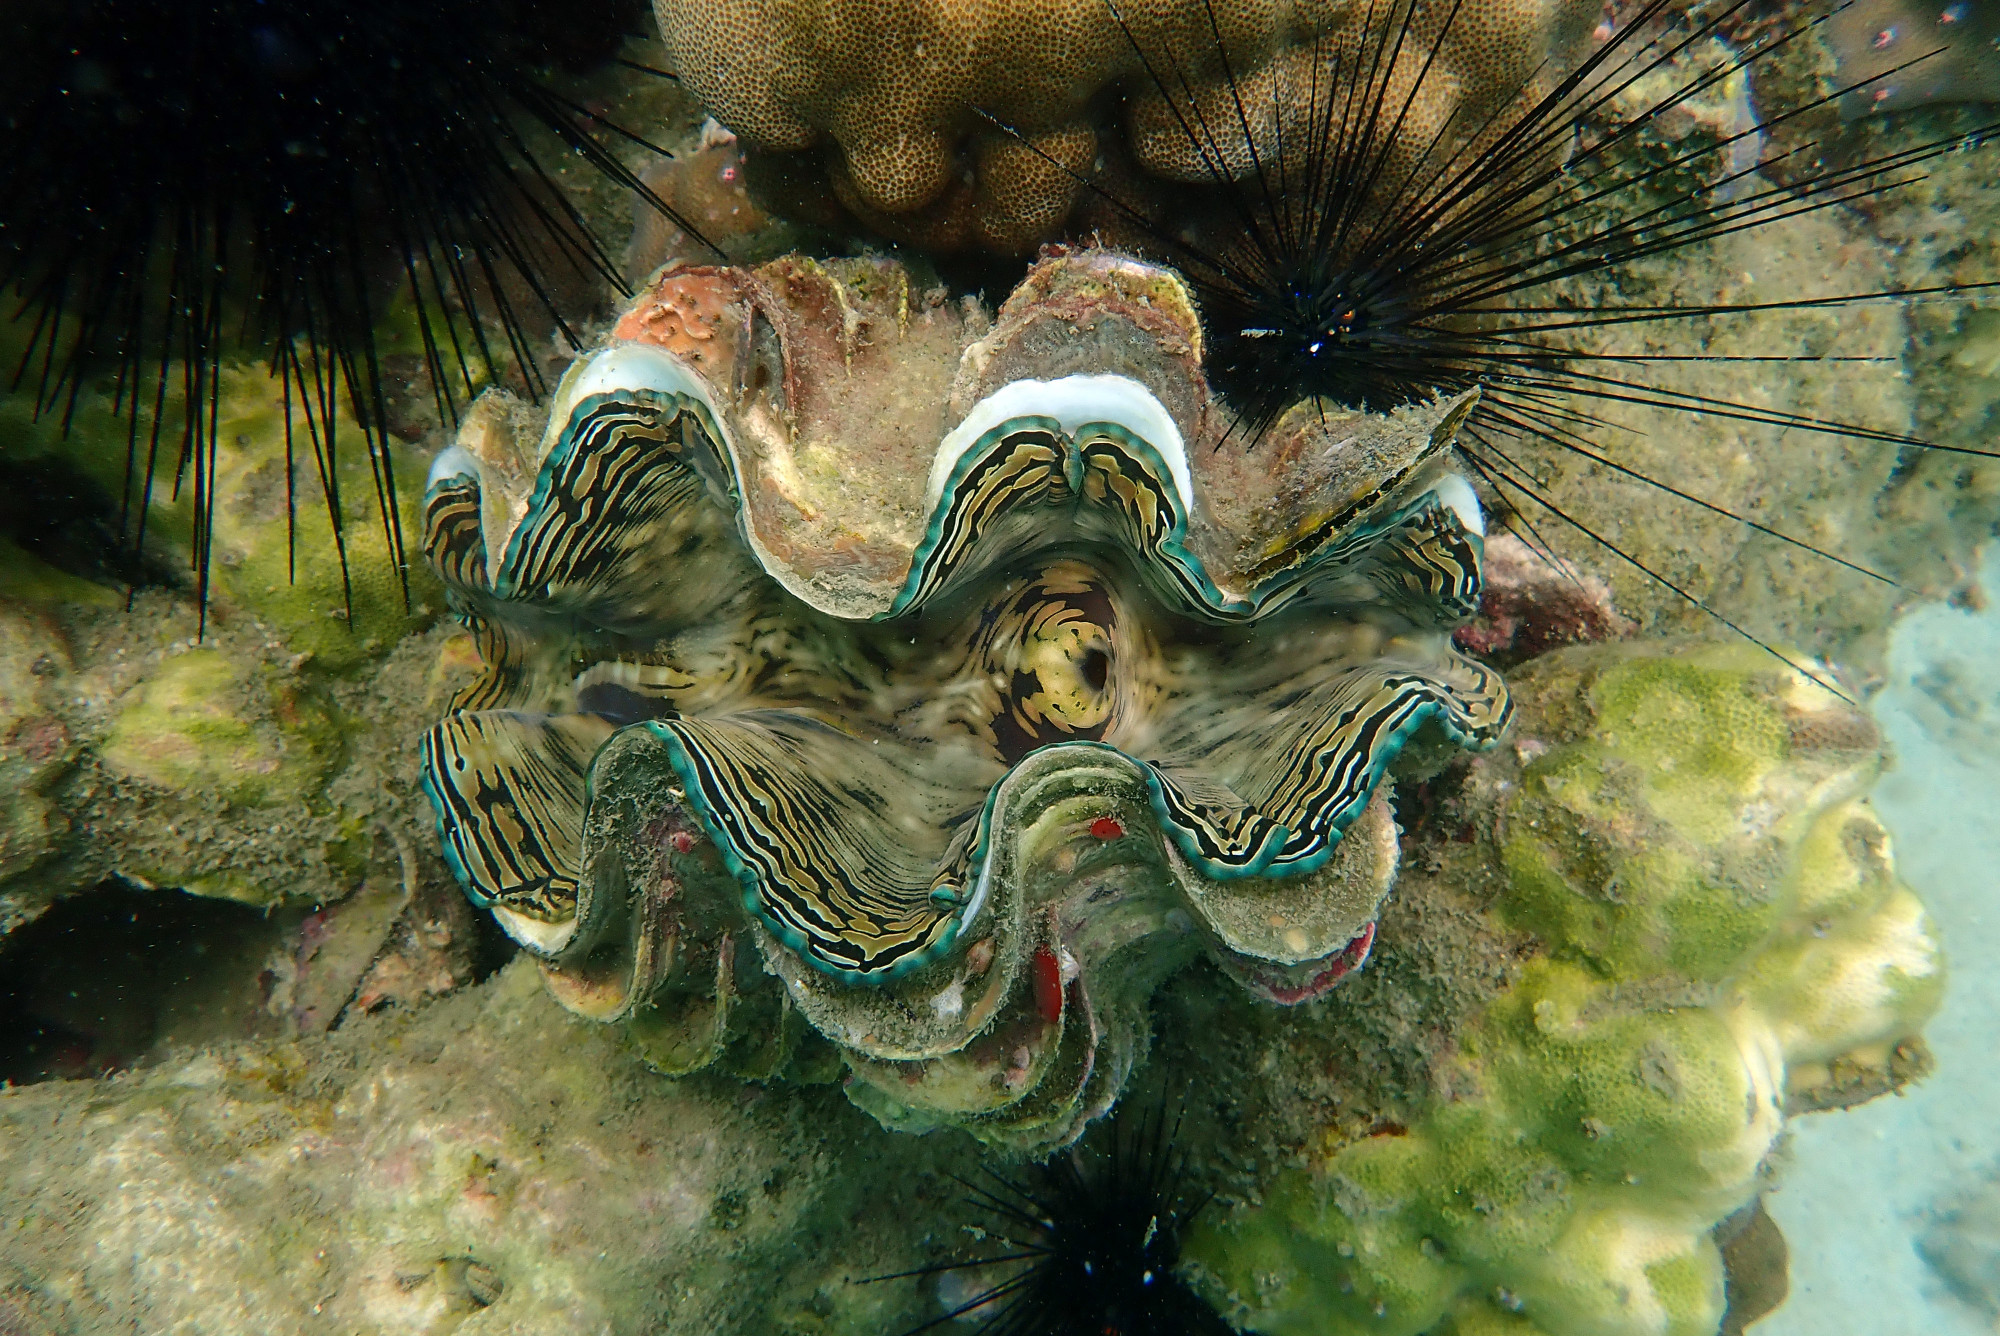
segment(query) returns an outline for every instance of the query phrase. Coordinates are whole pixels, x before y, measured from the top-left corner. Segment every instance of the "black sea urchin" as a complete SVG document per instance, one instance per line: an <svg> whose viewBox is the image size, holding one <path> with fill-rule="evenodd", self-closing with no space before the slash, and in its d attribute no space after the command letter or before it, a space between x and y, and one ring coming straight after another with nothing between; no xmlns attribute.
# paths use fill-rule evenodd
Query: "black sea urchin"
<svg viewBox="0 0 2000 1336"><path fill-rule="evenodd" d="M1206 181L1210 200L1152 204L1142 190L1083 179L1101 215L1183 270L1196 292L1210 341L1206 367L1237 419L1231 435L1249 447L1299 403L1379 412L1476 388L1482 396L1460 435L1460 452L1529 546L1548 552L1535 517L1565 525L1743 635L1757 638L1560 497L1543 462L1557 452L1881 581L1887 576L1701 493L1673 468L1621 460L1607 412L1633 408L1699 415L1789 434L1992 456L1838 417L1786 411L1685 379L1689 366L1884 360L1832 347L1804 356L1710 350L1705 335L1736 318L1962 297L1991 283L1869 288L1787 300L1620 299L1644 260L1696 255L1702 245L1894 192L1922 179L1924 164L1981 143L1999 124L1844 161L1828 139L1843 85L1780 112L1663 148L1646 133L1684 107L1778 63L1828 19L1824 8L1773 13L1757 0L1690 6L1675 0L1644 0L1607 19L1567 74L1546 67L1510 104L1425 121L1419 109L1453 26L1486 21L1462 0L1371 0L1365 23L1282 75L1238 76L1209 0L1211 49L1186 52L1149 39L1106 0ZM1661 351L1652 341L1680 326L1704 332L1699 351ZM1228 96L1198 98L1195 71L1222 63Z"/></svg>
<svg viewBox="0 0 2000 1336"><path fill-rule="evenodd" d="M0 284L14 296L11 382L67 424L86 385L106 381L130 431L123 509L129 542L142 542L146 501L158 482L192 492L197 593L205 605L221 359L241 351L267 359L315 460L344 568L343 510L336 482L340 408L350 405L371 461L391 552L402 566L393 470L385 442L388 393L374 333L399 285L414 321L441 416L509 364L537 390L530 311L573 341L554 292L562 279L619 282L615 264L551 174L551 149L577 156L610 179L651 197L601 138L606 122L558 93L541 70L576 52L549 43L603 28L556 7L482 0L202 0L62 0L6 4L8 40L0 53ZM489 346L488 316L506 346Z"/></svg>
<svg viewBox="0 0 2000 1336"><path fill-rule="evenodd" d="M997 1221L990 1234L1009 1249L995 1256L919 1269L878 1279L934 1275L1011 1265L1017 1268L1004 1279L968 1295L944 1314L904 1334L911 1336L961 1317L978 1318L981 1336L1231 1336L1234 1330L1177 1272L1182 1234L1211 1198L1192 1194L1184 1151L1178 1143L1179 1120L1156 1108L1135 1122L1116 1118L1099 1136L1108 1146L1075 1145L1017 1177L988 1170L988 1184L967 1183L974 1201Z"/></svg>

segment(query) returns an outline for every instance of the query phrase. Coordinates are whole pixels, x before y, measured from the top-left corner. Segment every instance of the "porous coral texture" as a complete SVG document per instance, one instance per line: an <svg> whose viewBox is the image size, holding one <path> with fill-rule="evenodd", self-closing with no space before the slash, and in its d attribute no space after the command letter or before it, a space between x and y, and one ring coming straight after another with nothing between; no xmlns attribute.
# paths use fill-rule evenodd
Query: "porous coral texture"
<svg viewBox="0 0 2000 1336"><path fill-rule="evenodd" d="M32 1336L143 1331L205 1333L568 1336L578 1333L877 1332L909 1329L921 1294L904 1285L850 1286L846 1278L895 1271L911 1247L901 1220L931 1220L972 1167L968 1145L881 1133L832 1093L658 1079L620 1049L612 1032L564 1018L524 964L416 1014L361 1018L330 1036L232 1046L176 1059L115 1082L53 1082L0 1093L0 1330ZM845 1302L847 1322L828 1321L829 1295Z"/></svg>
<svg viewBox="0 0 2000 1336"><path fill-rule="evenodd" d="M1269 1333L1509 1333L1530 1336L1711 1336L1724 1318L1724 1270L1713 1231L1766 1185L1770 1153L1788 1115L1865 1100L1909 1079L1925 1062L1917 1032L1942 993L1942 960L1920 903L1895 879L1886 836L1864 800L1880 754L1872 724L1830 692L1746 645L1663 654L1657 646L1603 645L1560 652L1534 662L1515 685L1524 712L1510 747L1474 763L1461 800L1494 813L1487 856L1500 863L1488 911L1489 932L1531 934L1522 965L1440 1055L1426 1091L1369 1127L1329 1118L1301 1164L1270 1176L1253 1205L1210 1217L1189 1250L1252 1329Z"/></svg>
<svg viewBox="0 0 2000 1336"><path fill-rule="evenodd" d="M1209 180L1211 166L1183 125L1225 126L1226 168L1237 175L1253 171L1252 149L1266 161L1314 101L1326 113L1332 68L1359 69L1378 48L1436 55L1418 96L1403 102L1423 60L1406 58L1390 89L1411 157L1448 121L1478 126L1505 103L1539 96L1601 11L1587 0L1501 0L1475 5L1422 7L1405 26L1401 7L1326 0L1271 6L1252 0L1217 0L1208 6L1153 0L1113 5L1097 0L844 0L811 7L780 0L656 0L659 22L682 78L722 123L762 147L796 151L832 144L834 185L865 219L919 244L1023 252L1059 229L1104 144L1106 94L1124 91L1128 145L1143 169L1172 180Z"/></svg>

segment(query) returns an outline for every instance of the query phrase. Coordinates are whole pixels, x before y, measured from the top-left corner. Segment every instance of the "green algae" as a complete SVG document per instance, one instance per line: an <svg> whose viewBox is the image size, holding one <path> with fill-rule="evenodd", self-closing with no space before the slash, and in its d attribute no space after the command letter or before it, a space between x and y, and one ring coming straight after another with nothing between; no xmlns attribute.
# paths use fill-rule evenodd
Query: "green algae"
<svg viewBox="0 0 2000 1336"><path fill-rule="evenodd" d="M423 452L386 437L374 462L358 423L345 408L309 417L299 395L286 404L280 381L256 364L223 366L215 402L214 491L207 606L197 606L191 557L199 520L192 476L175 477L182 424L171 408L161 427L150 502L123 523L145 529L144 586L134 592L100 583L117 561L77 574L11 542L0 546L0 582L9 608L49 623L46 636L0 627L11 649L51 639L65 648L46 659L33 711L13 722L42 750L59 734L65 764L26 775L0 740L0 930L34 917L55 900L108 876L265 905L337 900L365 878L385 828L401 829L406 755L422 728L409 708L425 688L404 669L428 667L401 654L444 608L442 592L426 569L400 570L384 537L377 464L397 478L396 523L415 542L424 469ZM0 397L0 460L14 475L61 488L64 506L94 496L100 524L119 523L119 497L139 498L139 478L128 472L128 444L136 439L142 470L154 422L119 418L109 382L86 384L70 415L37 415L27 395ZM333 430L339 446L326 482L339 495L345 544L331 536L315 449Z"/></svg>
<svg viewBox="0 0 2000 1336"><path fill-rule="evenodd" d="M264 672L247 682L239 678L240 665L218 649L195 649L168 660L133 693L134 699L118 714L99 754L112 770L166 789L199 789L218 794L231 803L253 806L302 803L311 799L340 755L340 727L331 710L300 684Z"/></svg>
<svg viewBox="0 0 2000 1336"><path fill-rule="evenodd" d="M326 672L351 672L375 660L400 638L428 624L443 604L441 591L421 564L408 569L409 599L405 601L404 576L385 540L376 477L359 424L344 410L332 419L337 462L329 477L339 497L345 540L332 537L311 449L317 437L296 397L288 414L280 383L261 366L235 365L221 370L213 467L217 483L210 569L212 614L219 619L252 618ZM127 493L128 423L115 414L108 394L85 394L66 427L53 416L37 419L20 395L0 400L0 457L17 464L57 455L114 499ZM181 429L176 421L166 424L153 492L145 516L148 546L185 570L198 525L192 485L173 486L173 459ZM390 439L380 462L397 481L397 523L405 536L417 535L423 466L419 453ZM87 602L70 579L57 587L45 566L20 564L32 587L52 598ZM142 453L152 428L148 417L138 425Z"/></svg>

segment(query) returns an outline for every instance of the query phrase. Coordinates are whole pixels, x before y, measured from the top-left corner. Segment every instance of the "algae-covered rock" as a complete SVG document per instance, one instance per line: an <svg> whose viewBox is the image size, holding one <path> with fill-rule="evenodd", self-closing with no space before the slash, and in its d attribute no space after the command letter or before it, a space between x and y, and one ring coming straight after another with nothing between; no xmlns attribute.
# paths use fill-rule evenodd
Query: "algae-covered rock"
<svg viewBox="0 0 2000 1336"><path fill-rule="evenodd" d="M43 862L56 851L69 826L46 793L70 761L73 751L71 735L54 712L52 679L69 666L69 649L55 621L31 608L0 599L0 885ZM0 937L12 926L4 907L0 907Z"/></svg>
<svg viewBox="0 0 2000 1336"><path fill-rule="evenodd" d="M166 1332L226 1336L335 1332L356 1336L792 1333L797 1336L873 1336L914 1326L910 1286L852 1286L851 1278L896 1270L958 1175L970 1173L969 1144L883 1133L833 1091L659 1078L621 1048L614 1032L565 1016L525 962L413 1014L359 1017L330 1036L240 1045L182 1057L113 1081L47 1083L0 1092L0 1291L43 1320L31 1333Z"/></svg>
<svg viewBox="0 0 2000 1336"><path fill-rule="evenodd" d="M1597 646L1548 655L1515 682L1523 713L1510 749L1475 764L1466 792L1497 805L1486 856L1502 870L1485 911L1492 931L1531 933L1530 958L1460 1034L1428 1099L1370 1136L1329 1127L1302 1167L1277 1173L1258 1204L1208 1219L1187 1250L1249 1327L1264 1333L1514 1333L1531 1336L1709 1336L1724 1315L1724 1269L1710 1231L1757 1195L1786 1113L1856 1101L1904 1082L1924 1064L1917 1032L1942 993L1942 958L1918 902L1894 877L1886 836L1863 797L1879 766L1879 741L1866 716L1832 692L1752 647Z"/></svg>
<svg viewBox="0 0 2000 1336"><path fill-rule="evenodd" d="M408 807L409 754L436 649L406 651L443 601L421 570L406 604L401 574L381 533L382 501L365 439L351 416L284 404L281 381L245 365L221 374L218 399L208 602L202 607L188 565L199 512L192 478L173 482L179 423L164 423L141 560L88 562L80 554L113 545L121 498L137 507L140 475L127 473L128 425L115 417L107 386L82 393L65 432L56 415L36 420L22 396L0 397L0 467L14 483L46 488L97 541L0 550L0 936L59 900L110 877L266 905L336 901L360 883L384 829L412 835L420 815ZM315 450L333 429L341 445L329 478L340 494L347 535L344 549L329 537ZM414 453L389 440L376 463L420 474ZM137 440L142 471L152 424L142 420ZM136 591L97 582L142 576Z"/></svg>
<svg viewBox="0 0 2000 1336"><path fill-rule="evenodd" d="M398 876L396 842L428 848L426 817L412 783L415 750L450 637L441 631L408 637L358 681L321 673L252 626L215 623L197 640L198 614L180 598L147 590L133 604L0 605L0 936L41 914L50 904L111 878L267 906L337 902L365 881L376 863Z"/></svg>
<svg viewBox="0 0 2000 1336"><path fill-rule="evenodd" d="M264 672L240 679L240 666L218 648L198 648L169 659L129 694L99 751L109 769L166 789L204 788L236 803L253 806L303 802L318 788L329 766L339 759L340 731L329 711L301 683Z"/></svg>
<svg viewBox="0 0 2000 1336"><path fill-rule="evenodd" d="M377 477L397 479L400 532L414 534L418 481L425 465L416 454L385 438L372 468L358 424L341 414L334 423L343 441L334 475L348 537L337 554L327 536L323 497L300 449L291 450L291 488L288 496L284 405L276 383L257 367L224 376L224 405L219 428L214 579L217 594L276 630L293 654L310 654L322 667L340 672L373 661L411 631L423 627L442 605L442 596L419 569L397 566L385 535Z"/></svg>
<svg viewBox="0 0 2000 1336"><path fill-rule="evenodd" d="M346 411L310 419L296 391L288 414L281 381L260 365L238 365L221 371L216 409L214 516L209 567L211 612L217 620L246 619L259 623L293 655L309 655L321 669L347 673L377 659L405 635L427 624L442 605L441 595L422 568L409 570L409 599L385 534L378 478L396 479L401 529L411 534L424 466L416 452L384 436L373 460L360 426ZM99 488L114 514L122 496L136 506L141 492L128 470L129 424L115 415L108 392L82 395L65 431L59 414L36 420L24 395L0 398L0 460L14 470L55 458ZM188 570L197 523L196 490L189 479L174 487L172 453L178 448L179 422L163 431L153 490L144 508L147 543L160 568ZM328 484L339 497L345 540L337 545L329 530L325 497ZM338 448L324 485L314 457L330 433ZM140 426L138 467L143 471L150 421Z"/></svg>

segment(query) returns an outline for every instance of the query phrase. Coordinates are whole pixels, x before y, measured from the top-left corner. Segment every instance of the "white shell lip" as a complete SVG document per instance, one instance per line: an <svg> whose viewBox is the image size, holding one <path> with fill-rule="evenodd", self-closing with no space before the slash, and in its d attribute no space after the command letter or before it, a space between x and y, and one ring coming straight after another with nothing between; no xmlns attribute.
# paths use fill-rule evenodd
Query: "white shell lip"
<svg viewBox="0 0 2000 1336"><path fill-rule="evenodd" d="M700 401L719 425L721 416L704 380L667 351L640 343L617 343L580 360L566 373L553 401L544 442L544 455L561 433L578 403L594 394L643 389L688 395Z"/></svg>
<svg viewBox="0 0 2000 1336"><path fill-rule="evenodd" d="M926 490L926 512L934 513L958 464L986 432L1012 419L1033 416L1054 418L1067 434L1093 422L1114 422L1150 444L1158 452L1170 473L1183 514L1193 511L1193 487L1183 435L1170 414L1148 388L1127 376L1111 374L1076 374L1053 380L1022 380L1010 382L979 401L943 439L935 455Z"/></svg>
<svg viewBox="0 0 2000 1336"><path fill-rule="evenodd" d="M1147 385L1125 374L1102 373L1010 381L978 401L937 445L926 482L923 512L934 518L955 475L988 434L1014 420L1041 419L1073 439L1090 424L1112 425L1146 444L1155 456L1183 516L1192 518L1199 510L1186 439L1174 416ZM537 463L544 466L580 404L594 396L645 390L698 404L738 486L751 470L708 381L667 349L636 342L613 342L572 364L553 397ZM862 615L828 608L821 574L800 572L775 552L747 509L738 509L736 527L758 565L792 595L837 616ZM1485 524L1477 494L1464 478L1431 465L1430 491L1455 514L1468 532L1484 536ZM480 460L463 446L451 446L432 463L428 485L461 475L481 476Z"/></svg>
<svg viewBox="0 0 2000 1336"><path fill-rule="evenodd" d="M1442 503L1454 512L1466 530L1483 538L1486 532L1483 510L1474 490L1464 476L1450 472L1438 479L1431 491Z"/></svg>
<svg viewBox="0 0 2000 1336"><path fill-rule="evenodd" d="M480 480L483 475L477 458L462 446L453 444L441 451L432 462L426 478L425 491L429 492L448 479L456 477L469 477Z"/></svg>
<svg viewBox="0 0 2000 1336"><path fill-rule="evenodd" d="M703 406L708 420L704 428L713 432L738 485L747 472L736 440L705 379L668 350L641 343L617 342L576 363L565 375L554 399L541 453L544 461L579 403L593 394L642 389L689 396ZM759 564L788 591L810 603L812 588L774 555L745 514L739 513L738 528Z"/></svg>
<svg viewBox="0 0 2000 1336"><path fill-rule="evenodd" d="M576 930L578 920L572 919L557 923L549 923L523 915L497 903L489 906L489 910L511 938L545 957L553 955L565 945Z"/></svg>

